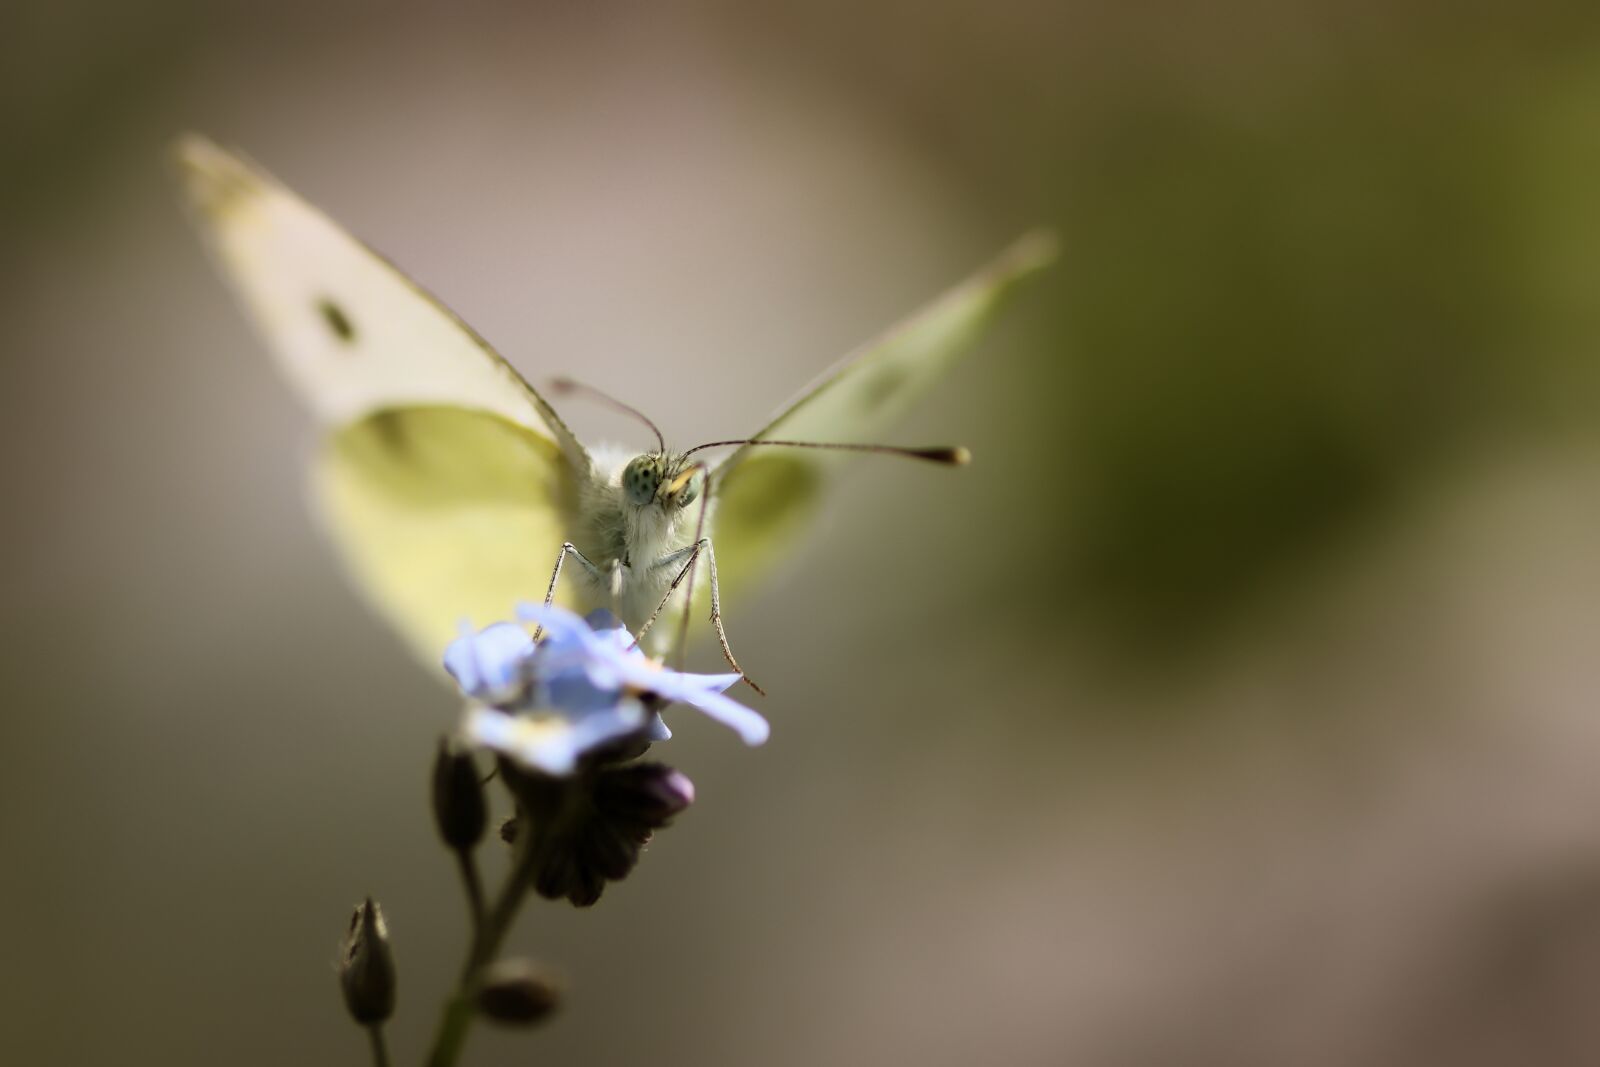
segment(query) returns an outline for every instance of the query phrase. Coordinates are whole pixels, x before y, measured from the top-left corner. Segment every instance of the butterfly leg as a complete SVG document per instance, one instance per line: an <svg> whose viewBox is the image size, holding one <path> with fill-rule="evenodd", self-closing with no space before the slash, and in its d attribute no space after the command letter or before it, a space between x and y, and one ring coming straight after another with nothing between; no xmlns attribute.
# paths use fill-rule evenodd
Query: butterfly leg
<svg viewBox="0 0 1600 1067"><path fill-rule="evenodd" d="M553 603L556 589L563 565L569 554L575 557L578 561L596 581L600 580L601 574L597 567L590 561L570 542L565 542L562 546L554 566L543 604L548 609ZM537 641L542 636L543 626L538 626L533 633L533 640Z"/></svg>
<svg viewBox="0 0 1600 1067"><path fill-rule="evenodd" d="M704 545L710 572L710 595L711 607L710 618L726 661L740 674L745 682L759 694L765 696L765 691L747 675L737 662L731 651L721 620L720 599L714 549L705 531L711 492L709 468L703 463L696 463L690 469L698 472L705 481L705 491L701 496L695 531L696 554L690 558L687 569L689 586L686 594L678 641L680 665L686 650L689 619L691 614L694 585L694 571L699 546Z"/></svg>
<svg viewBox="0 0 1600 1067"><path fill-rule="evenodd" d="M710 618L724 658L732 668L742 676L742 680L759 694L765 696L766 692L739 666L732 652L722 623L719 586L714 550L710 538L704 538L700 543L704 545L710 581ZM680 640L680 651L686 639L687 625L690 606L686 595L685 612Z"/></svg>
<svg viewBox="0 0 1600 1067"><path fill-rule="evenodd" d="M664 610L676 590L691 575L702 552L706 555L711 578L711 621L714 627L722 653L732 669L740 674L743 681L764 697L766 691L751 679L734 657L723 627L720 608L720 593L713 549L710 538L703 537L693 545L660 558L651 568L669 566L687 557L687 561L673 579L663 597L636 635L635 646L639 643ZM686 640L680 633L679 647L680 657ZM685 606L685 627L690 605Z"/></svg>
<svg viewBox="0 0 1600 1067"><path fill-rule="evenodd" d="M651 569L670 566L687 557L688 561L671 582L665 594L650 615L640 627L635 636L634 646L638 646L665 608L672 595L686 578L695 559L701 550L703 542L697 543L664 556L651 565Z"/></svg>

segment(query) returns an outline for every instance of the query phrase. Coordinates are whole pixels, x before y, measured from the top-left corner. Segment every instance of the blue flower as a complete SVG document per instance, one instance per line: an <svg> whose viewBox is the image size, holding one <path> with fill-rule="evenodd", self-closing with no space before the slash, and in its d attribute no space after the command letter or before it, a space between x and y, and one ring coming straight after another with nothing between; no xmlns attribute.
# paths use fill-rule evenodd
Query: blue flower
<svg viewBox="0 0 1600 1067"><path fill-rule="evenodd" d="M461 636L447 648L444 657L444 666L467 696L483 704L494 706L509 706L521 701L528 691L527 667L534 651L534 643L530 634L521 626L507 622L495 623L475 634L469 623L463 622L460 628Z"/></svg>
<svg viewBox="0 0 1600 1067"><path fill-rule="evenodd" d="M542 626L546 636L536 644L523 625L502 621L477 632L464 622L461 635L445 652L444 665L471 702L462 731L469 740L504 754L531 769L558 776L570 775L583 755L632 736L655 742L671 736L656 710L673 702L687 703L737 731L748 745L765 742L770 728L761 716L723 694L740 678L738 674L700 675L669 670L637 648L631 634L609 613L599 612L586 619L564 609L522 603L516 610L521 623Z"/></svg>

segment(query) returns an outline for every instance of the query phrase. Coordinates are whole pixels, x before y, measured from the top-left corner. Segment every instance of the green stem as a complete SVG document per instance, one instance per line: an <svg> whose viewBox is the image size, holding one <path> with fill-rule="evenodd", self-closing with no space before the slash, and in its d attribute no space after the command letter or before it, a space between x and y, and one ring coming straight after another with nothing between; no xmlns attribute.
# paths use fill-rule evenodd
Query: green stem
<svg viewBox="0 0 1600 1067"><path fill-rule="evenodd" d="M479 971L493 959L509 932L517 913L531 886L534 874L530 848L519 856L491 910L485 916L480 906L477 910L482 917L475 925L470 947L456 989L447 1002L427 1062L430 1067L453 1067L459 1056L475 1012L475 985Z"/></svg>
<svg viewBox="0 0 1600 1067"><path fill-rule="evenodd" d="M456 1062L465 1039L466 1033L474 1012L475 1006L470 995L458 992L447 1002L444 1015L436 1032L434 1045L428 1060L429 1067L450 1067Z"/></svg>
<svg viewBox="0 0 1600 1067"><path fill-rule="evenodd" d="M390 1062L381 1024L374 1023L366 1027L369 1037L374 1067L389 1067Z"/></svg>
<svg viewBox="0 0 1600 1067"><path fill-rule="evenodd" d="M471 924L471 936L475 941L481 934L485 919L485 903L481 877L473 854L470 849L456 849L455 853L468 902Z"/></svg>

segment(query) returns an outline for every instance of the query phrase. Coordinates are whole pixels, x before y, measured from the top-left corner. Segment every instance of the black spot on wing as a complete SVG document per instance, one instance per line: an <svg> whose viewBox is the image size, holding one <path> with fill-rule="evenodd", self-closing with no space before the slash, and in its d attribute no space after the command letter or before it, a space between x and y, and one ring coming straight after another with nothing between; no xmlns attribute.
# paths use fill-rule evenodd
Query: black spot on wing
<svg viewBox="0 0 1600 1067"><path fill-rule="evenodd" d="M859 387L856 395L858 410L866 415L875 412L893 397L907 381L908 374L905 368L893 363L873 368Z"/></svg>
<svg viewBox="0 0 1600 1067"><path fill-rule="evenodd" d="M324 323L337 340L346 345L354 344L356 336L356 329L350 318L341 306L328 297L321 297L316 302L316 310Z"/></svg>
<svg viewBox="0 0 1600 1067"><path fill-rule="evenodd" d="M387 409L373 414L367 421L373 433L374 440L386 451L397 456L408 452L411 444L405 419L399 410Z"/></svg>

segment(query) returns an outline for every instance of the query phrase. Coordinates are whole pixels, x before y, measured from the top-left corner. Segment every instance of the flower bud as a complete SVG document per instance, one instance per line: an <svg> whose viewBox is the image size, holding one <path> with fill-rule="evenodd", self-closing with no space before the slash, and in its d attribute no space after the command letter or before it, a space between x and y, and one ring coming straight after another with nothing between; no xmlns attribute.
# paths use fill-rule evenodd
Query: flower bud
<svg viewBox="0 0 1600 1067"><path fill-rule="evenodd" d="M393 1013L396 993L396 972L388 938L387 928L378 904L369 897L354 912L340 955L339 977L348 1010L357 1023L367 1025L382 1023Z"/></svg>
<svg viewBox="0 0 1600 1067"><path fill-rule="evenodd" d="M669 820L689 807L695 799L694 785L689 778L677 770L660 764L638 763L613 770L602 778L596 788L595 806L612 820L638 823L649 829L664 827Z"/></svg>
<svg viewBox="0 0 1600 1067"><path fill-rule="evenodd" d="M484 1016L496 1022L509 1025L532 1025L548 1017L558 1006L560 999L560 987L526 960L505 960L490 965L483 973L476 996L477 1007Z"/></svg>
<svg viewBox="0 0 1600 1067"><path fill-rule="evenodd" d="M481 778L476 762L470 753L446 736L440 740L432 777L432 806L439 832L449 847L458 851L470 850L481 840L487 825L487 806Z"/></svg>
<svg viewBox="0 0 1600 1067"><path fill-rule="evenodd" d="M623 879L637 863L640 847L644 843L624 829L613 826L602 821L595 821L590 824L586 833L574 843L580 865L594 872L604 879L613 881Z"/></svg>
<svg viewBox="0 0 1600 1067"><path fill-rule="evenodd" d="M520 812L515 836L516 848L525 849L534 869L533 889L548 900L565 898L579 908L597 903L607 883L623 879L637 864L641 847L694 801L694 788L688 777L662 764L592 765L586 773L563 778L524 769L506 759L500 760L501 775L518 800Z"/></svg>

